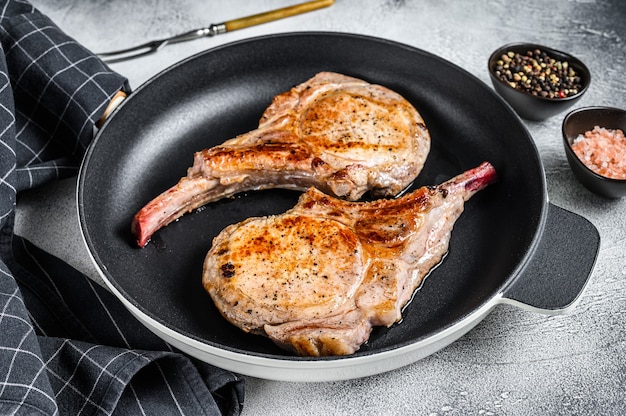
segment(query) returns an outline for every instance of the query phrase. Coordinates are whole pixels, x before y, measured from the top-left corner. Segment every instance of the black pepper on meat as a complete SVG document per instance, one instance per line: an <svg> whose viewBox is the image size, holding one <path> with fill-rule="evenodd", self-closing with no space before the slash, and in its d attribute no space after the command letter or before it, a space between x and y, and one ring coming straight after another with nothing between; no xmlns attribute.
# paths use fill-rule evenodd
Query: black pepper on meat
<svg viewBox="0 0 626 416"><path fill-rule="evenodd" d="M225 278L230 278L234 277L235 273L235 267L232 263L228 262L221 266L222 276Z"/></svg>
<svg viewBox="0 0 626 416"><path fill-rule="evenodd" d="M547 53L539 49L528 50L525 54L509 51L501 56L494 69L495 75L501 80L517 90L524 91L533 95L546 98L559 99L576 95L582 88L580 76L567 60L559 60L552 57Z"/></svg>

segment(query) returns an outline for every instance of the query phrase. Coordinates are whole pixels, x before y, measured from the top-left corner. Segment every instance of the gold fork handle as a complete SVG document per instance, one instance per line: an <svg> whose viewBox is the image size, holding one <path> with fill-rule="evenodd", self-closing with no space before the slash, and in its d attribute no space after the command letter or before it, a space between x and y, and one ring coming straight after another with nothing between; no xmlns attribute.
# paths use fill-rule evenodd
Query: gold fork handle
<svg viewBox="0 0 626 416"><path fill-rule="evenodd" d="M299 4L249 16L228 21L223 23L227 32L236 30L280 19L330 6L334 3L334 0L315 0Z"/></svg>

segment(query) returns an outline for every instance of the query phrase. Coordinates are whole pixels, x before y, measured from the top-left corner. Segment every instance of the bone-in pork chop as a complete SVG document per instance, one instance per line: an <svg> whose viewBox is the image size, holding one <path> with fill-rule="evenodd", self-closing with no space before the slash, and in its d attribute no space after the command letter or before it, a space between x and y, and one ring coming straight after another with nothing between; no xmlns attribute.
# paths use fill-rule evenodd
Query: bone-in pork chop
<svg viewBox="0 0 626 416"><path fill-rule="evenodd" d="M284 188L304 191L313 186L329 194L350 200L358 200L367 190L376 196L391 196L397 194L411 183L422 168L430 148L430 136L421 116L413 106L400 95L384 87L339 74L323 72L286 92L277 96L263 114L257 129L228 140L221 145L197 152L186 177L151 201L135 215L132 226L138 245L143 247L155 231L183 215L207 203L245 191L272 188Z"/></svg>
<svg viewBox="0 0 626 416"><path fill-rule="evenodd" d="M214 240L204 262L203 285L224 317L243 331L265 335L280 346L305 356L344 355L353 353L368 339L373 326L389 326L401 319L401 311L430 270L439 263L447 251L453 225L464 209L464 202L496 179L495 168L486 162L438 186L424 187L396 199L382 199L371 202L351 202L334 198L312 188L302 195L296 205L284 214L253 218L226 227Z"/></svg>

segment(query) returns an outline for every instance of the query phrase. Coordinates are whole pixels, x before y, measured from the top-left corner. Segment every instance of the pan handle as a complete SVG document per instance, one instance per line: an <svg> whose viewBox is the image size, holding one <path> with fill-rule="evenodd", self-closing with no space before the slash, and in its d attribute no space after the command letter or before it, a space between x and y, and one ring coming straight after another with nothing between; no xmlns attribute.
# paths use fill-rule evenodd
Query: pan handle
<svg viewBox="0 0 626 416"><path fill-rule="evenodd" d="M564 314L573 309L585 289L596 261L600 245L600 235L594 225L581 216L549 203L546 224L536 251L517 278L504 290L502 301L545 314Z"/></svg>

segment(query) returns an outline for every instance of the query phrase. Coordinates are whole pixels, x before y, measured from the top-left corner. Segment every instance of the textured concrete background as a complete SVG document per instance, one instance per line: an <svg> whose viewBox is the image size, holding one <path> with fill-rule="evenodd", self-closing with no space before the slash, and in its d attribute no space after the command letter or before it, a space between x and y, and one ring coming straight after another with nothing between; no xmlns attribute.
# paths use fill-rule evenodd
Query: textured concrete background
<svg viewBox="0 0 626 416"><path fill-rule="evenodd" d="M590 193L578 183L570 171L561 145L561 115L543 122L525 122L538 147L546 173L550 201L587 218L599 229L603 244L588 287L578 307L568 316L544 316L507 306L498 307L471 332L443 350L412 365L388 373L351 381L306 384L278 382L247 378L245 416L269 414L372 415L401 414L438 415L470 415L587 414L623 415L626 411L626 200L607 200ZM332 8L224 35L169 47L153 56L111 66L129 78L135 88L164 68L199 51L239 39L265 34L307 30L328 30L372 35L409 44L433 53L455 63L490 85L485 66L490 52L503 44L516 41L532 41L570 52L585 62L594 74L591 89L577 106L604 105L626 108L626 1L578 0L512 2L503 0L466 2L447 0L338 0ZM32 0L35 5L55 20L59 26L94 51L113 49L298 2L293 0L211 0L149 0L130 2L123 0ZM69 179L22 195L18 204L18 232L98 280L97 274L88 259L80 236L75 204L75 180Z"/></svg>

